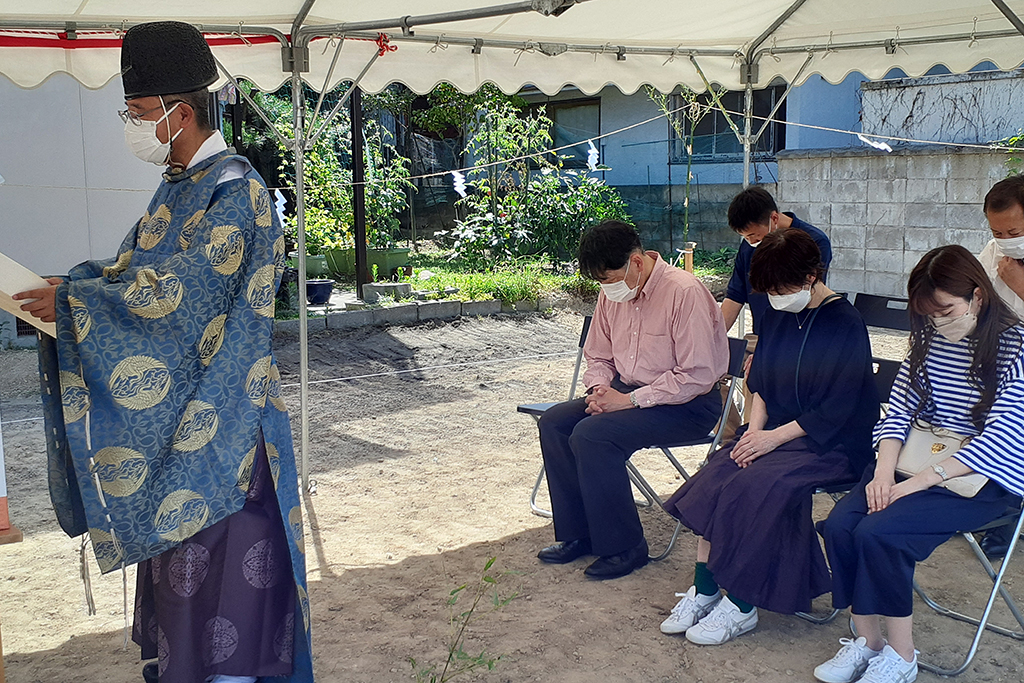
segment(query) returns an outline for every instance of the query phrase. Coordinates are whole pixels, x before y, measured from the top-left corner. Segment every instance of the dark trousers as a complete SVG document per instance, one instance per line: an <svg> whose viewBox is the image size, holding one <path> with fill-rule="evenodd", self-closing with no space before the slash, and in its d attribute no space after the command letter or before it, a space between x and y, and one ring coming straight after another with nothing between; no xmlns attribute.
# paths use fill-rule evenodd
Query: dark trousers
<svg viewBox="0 0 1024 683"><path fill-rule="evenodd" d="M636 450L656 445L677 443L705 437L715 425L721 411L721 397L716 385L710 392L681 405L660 405L642 409L631 409L595 415L585 414L585 400L579 399L559 404L547 410L539 421L540 441L552 507L556 540L565 542L589 537L595 555L608 556L627 551L640 543L643 532L636 509L625 463Z"/></svg>
<svg viewBox="0 0 1024 683"><path fill-rule="evenodd" d="M824 538L833 581L832 594L834 607L841 609L851 607L854 614L899 617L911 616L913 609L913 580L915 564L925 559L939 546L958 532L975 529L999 517L1010 505L1018 504L1019 498L990 482L972 498L964 498L941 487L935 487L900 498L880 512L868 514L865 489L875 473L873 463L867 469L861 482L834 507L824 526Z"/></svg>

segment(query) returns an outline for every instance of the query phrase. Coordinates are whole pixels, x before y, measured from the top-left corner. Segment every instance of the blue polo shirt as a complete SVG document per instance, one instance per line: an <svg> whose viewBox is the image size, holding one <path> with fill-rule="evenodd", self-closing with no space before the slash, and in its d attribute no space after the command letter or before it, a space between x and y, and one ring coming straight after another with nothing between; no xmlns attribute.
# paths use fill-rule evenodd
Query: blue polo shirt
<svg viewBox="0 0 1024 683"><path fill-rule="evenodd" d="M758 334L761 315L769 306L767 294L753 292L750 285L749 276L751 261L756 248L743 239L735 260L734 267L726 292L726 298L741 304L749 304L753 320L753 333ZM792 219L791 228L804 231L814 239L821 252L823 266L827 273L832 257L831 245L828 236L819 229L799 219L791 212L783 213Z"/></svg>

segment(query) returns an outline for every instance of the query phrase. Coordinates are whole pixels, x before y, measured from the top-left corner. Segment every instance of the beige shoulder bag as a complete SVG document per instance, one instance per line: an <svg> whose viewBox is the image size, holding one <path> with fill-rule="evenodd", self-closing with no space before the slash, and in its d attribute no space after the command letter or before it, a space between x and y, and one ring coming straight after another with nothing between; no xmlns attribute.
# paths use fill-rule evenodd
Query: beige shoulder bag
<svg viewBox="0 0 1024 683"><path fill-rule="evenodd" d="M913 425L900 451L895 471L909 477L927 469L953 455L968 444L973 437L960 435L940 427L936 427L921 421ZM989 480L983 475L975 473L963 476L950 478L939 485L963 497L974 497Z"/></svg>

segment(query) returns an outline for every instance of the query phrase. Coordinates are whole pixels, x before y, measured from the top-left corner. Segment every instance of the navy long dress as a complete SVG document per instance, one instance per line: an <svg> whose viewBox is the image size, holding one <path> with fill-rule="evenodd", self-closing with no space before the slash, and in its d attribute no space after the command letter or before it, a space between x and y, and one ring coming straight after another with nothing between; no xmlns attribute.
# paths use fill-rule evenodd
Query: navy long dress
<svg viewBox="0 0 1024 683"><path fill-rule="evenodd" d="M809 610L813 598L829 591L832 583L811 518L813 490L818 486L857 480L873 456L871 433L879 414L879 400L872 373L870 345L865 325L856 310L844 299L824 303L810 327L807 322L815 309L807 309L796 314L767 309L761 323L761 332L748 380L749 389L765 400L768 416L765 430L796 420L808 436L795 439L764 455L742 470L730 457L736 439L711 455L710 461L665 503L666 510L712 544L708 565L719 585L736 597L771 611L786 613ZM806 336L798 378L797 359Z"/></svg>

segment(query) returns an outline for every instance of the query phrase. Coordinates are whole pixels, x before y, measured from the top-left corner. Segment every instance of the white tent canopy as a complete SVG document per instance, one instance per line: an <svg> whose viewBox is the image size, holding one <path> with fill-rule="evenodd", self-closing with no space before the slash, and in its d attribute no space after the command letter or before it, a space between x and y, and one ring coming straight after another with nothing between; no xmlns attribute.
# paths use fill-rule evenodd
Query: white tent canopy
<svg viewBox="0 0 1024 683"><path fill-rule="evenodd" d="M68 73L88 88L99 88L119 74L120 32L139 22L172 19L194 23L204 31L225 72L252 80L261 90L275 90L290 78L295 105L301 101L300 80L321 91L343 80L358 81L363 89L375 92L396 81L422 94L444 80L469 93L489 82L510 93L530 84L551 95L570 84L591 95L610 84L629 94L647 83L667 93L683 83L698 92L715 83L728 89L746 89L744 131L734 128L745 149L744 181L749 177L750 151L757 136L751 117L752 88L768 86L778 76L793 87L815 73L836 84L854 70L876 79L896 67L915 77L939 63L959 73L987 60L1006 70L1024 63L1024 0L718 0L712 4L690 0L523 0L495 6L495 0L445 0L440 14L424 15L423 0L179 0L171 4L149 0L0 0L0 73L25 89L37 86L56 73ZM295 154L300 288L305 278L303 162L308 143L299 106L295 107L291 148ZM300 298L300 387L302 423L301 444L303 481L308 484L308 387L305 300Z"/></svg>
<svg viewBox="0 0 1024 683"><path fill-rule="evenodd" d="M864 0L855 3L823 0L720 0L712 5L691 0L531 0L495 6L495 0L448 0L442 4L400 0L315 0L295 37L295 45L309 44L309 69L301 74L314 88L322 88L334 57L330 36L347 38L328 85L356 77L377 47L371 40L382 30L399 49L387 53L366 75L361 86L372 93L397 80L422 94L443 80L469 92L490 81L509 93L529 84L551 95L570 83L591 94L612 83L628 94L647 83L668 92L682 82L698 91L706 88L693 60L709 80L734 90L745 87L745 64L753 65L752 84L763 87L777 76L795 85L815 73L835 84L855 70L875 79L896 67L917 76L939 63L958 73L987 60L1007 70L1024 62L1024 40L1007 14L1024 15L1024 2L1017 0ZM0 72L21 87L34 88L54 73L67 72L88 88L99 88L119 73L119 32L134 23L171 18L198 24L211 36L218 59L236 76L245 76L266 91L278 88L292 74L282 66L281 48L304 4L298 0L182 0L171 5L150 0L0 0ZM507 11L519 7L519 13L452 21L453 15ZM556 7L569 5L560 16L543 16L539 10ZM444 9L444 16L423 17L424 9ZM409 17L403 30L400 17Z"/></svg>

